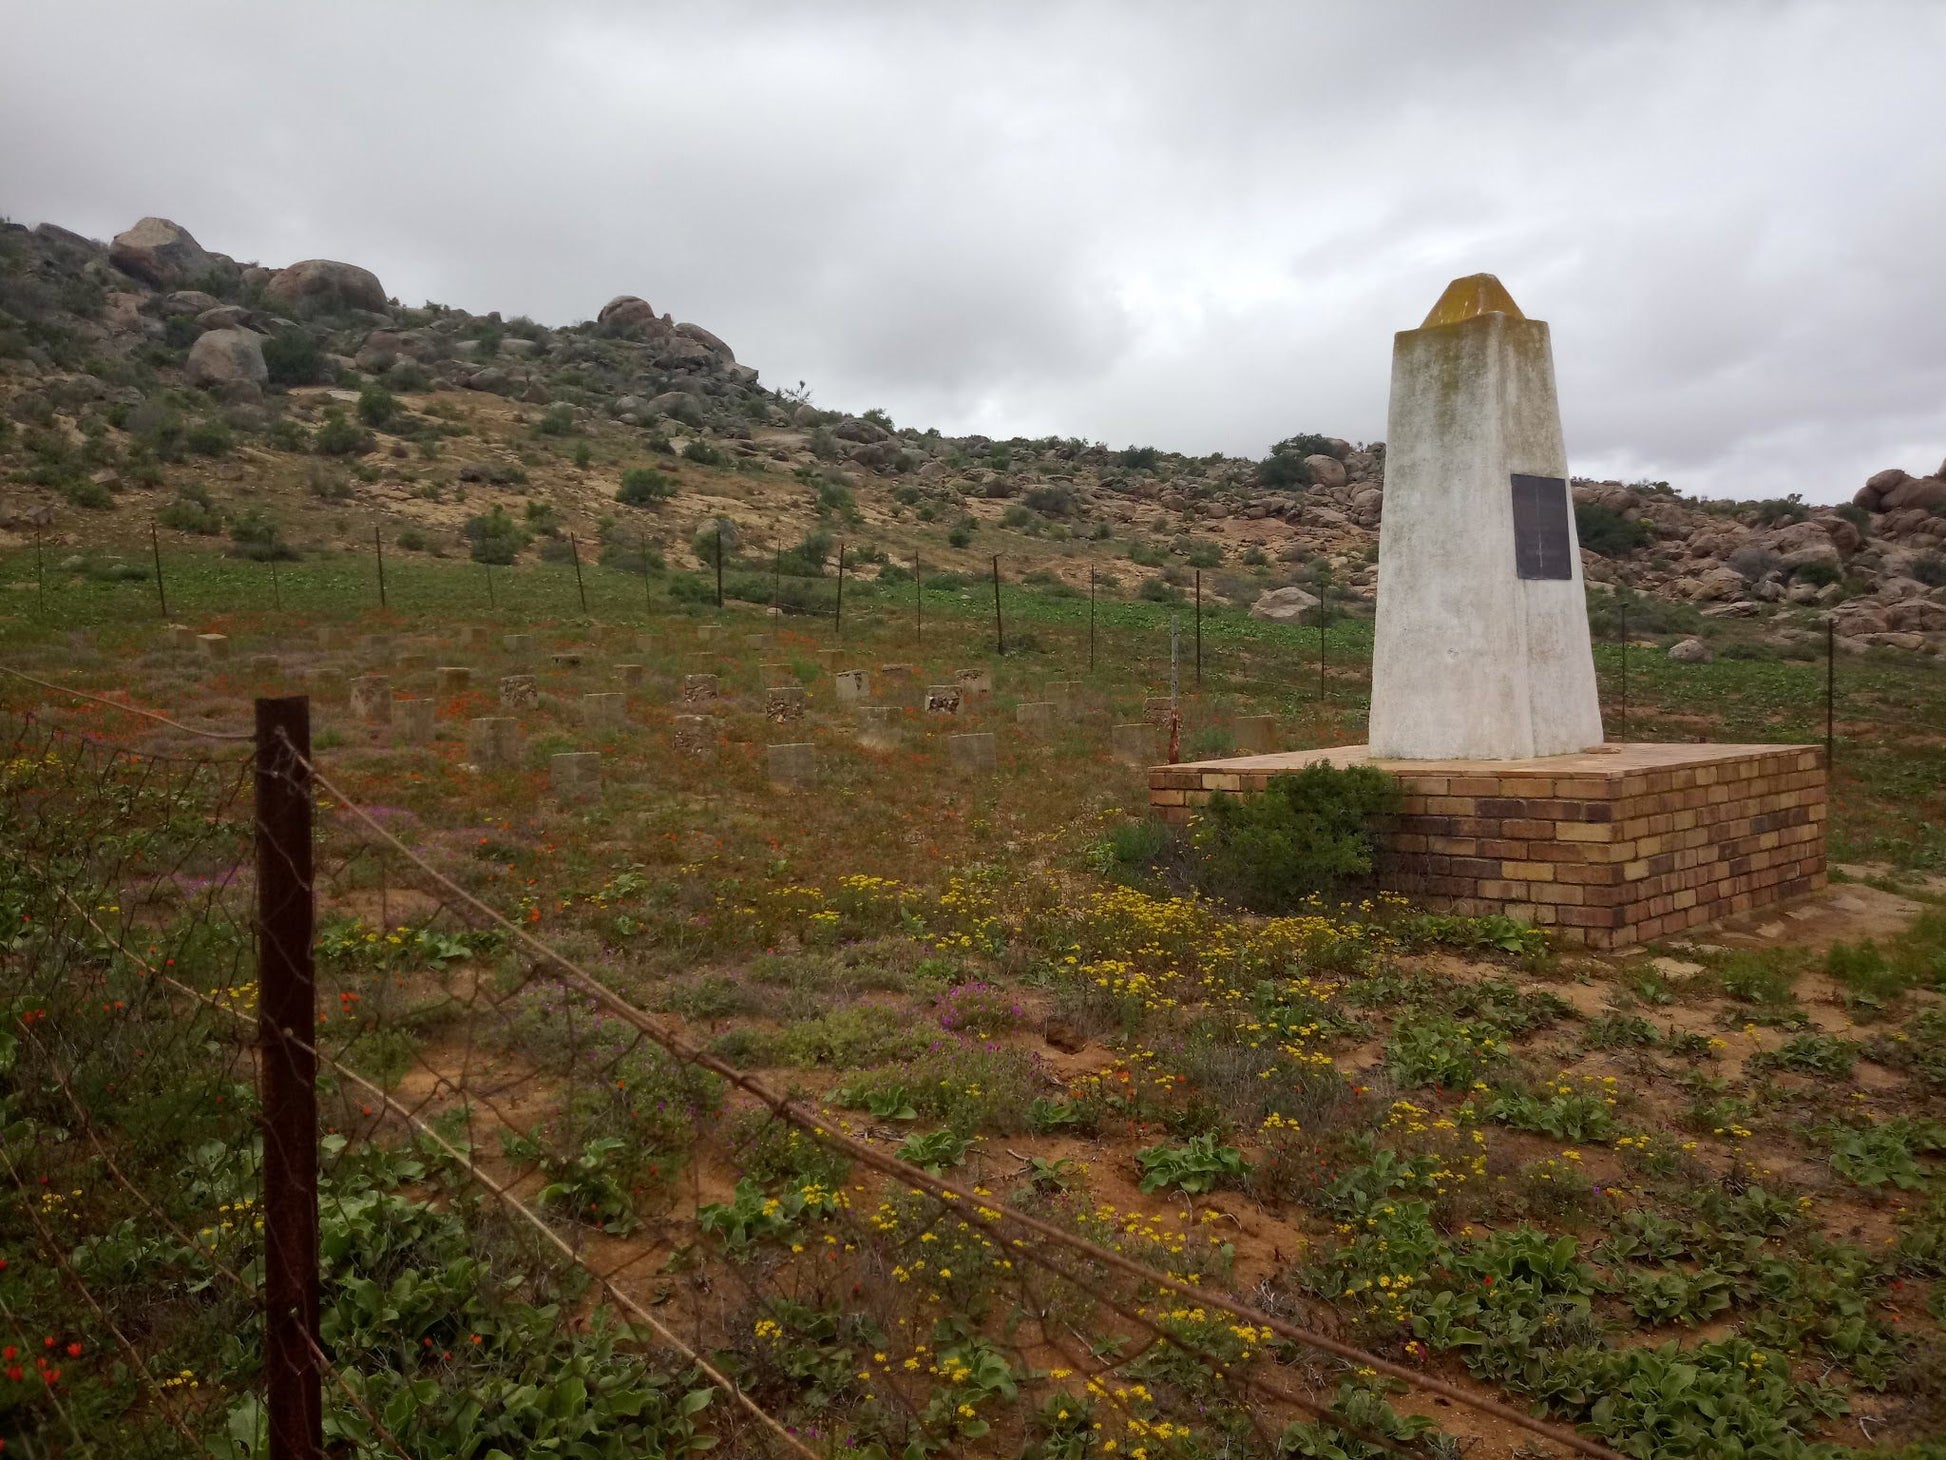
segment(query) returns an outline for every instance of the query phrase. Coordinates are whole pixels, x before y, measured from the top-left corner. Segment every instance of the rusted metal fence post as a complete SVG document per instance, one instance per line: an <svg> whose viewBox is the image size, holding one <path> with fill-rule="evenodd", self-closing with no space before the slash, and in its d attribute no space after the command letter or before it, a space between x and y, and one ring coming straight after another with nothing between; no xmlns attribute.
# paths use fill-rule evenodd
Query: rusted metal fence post
<svg viewBox="0 0 1946 1460"><path fill-rule="evenodd" d="M270 1460L322 1460L321 1376L319 1362L318 1169L315 1043L314 896L310 723L308 697L262 698L255 701L255 849L258 913L258 996L264 1154L265 1360Z"/></svg>

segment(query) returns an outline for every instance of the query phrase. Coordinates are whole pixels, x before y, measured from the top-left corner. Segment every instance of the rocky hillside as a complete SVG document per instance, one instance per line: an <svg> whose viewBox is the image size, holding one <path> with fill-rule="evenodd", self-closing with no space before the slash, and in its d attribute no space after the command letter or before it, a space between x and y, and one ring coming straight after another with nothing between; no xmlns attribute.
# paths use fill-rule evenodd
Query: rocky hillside
<svg viewBox="0 0 1946 1460"><path fill-rule="evenodd" d="M999 552L1015 573L1081 584L1092 571L1118 589L1166 599L1202 569L1207 589L1278 618L1303 612L1321 578L1342 598L1370 601L1384 491L1384 445L1296 435L1259 461L1061 440L954 437L812 406L802 391L768 389L717 335L623 294L587 321L557 328L439 305L402 307L367 268L324 259L270 268L209 251L177 223L150 217L103 245L58 227L0 226L0 540L15 546L29 533L69 546L78 563L158 521L169 534L223 538L250 553L329 549L360 541L381 513L405 550L468 552L495 560L544 551L561 531L646 546L674 567L693 565L699 526L723 520L733 549L791 548L796 569L821 565L820 536L844 535L865 575L918 554L937 568L974 569ZM1936 651L1946 644L1946 466L1932 476L1880 471L1843 507L1813 509L1794 499L1698 502L1659 484L1575 483L1587 575L1598 594L1624 587L1669 607L1635 622L1749 618L1784 643L1833 617L1848 647Z"/></svg>

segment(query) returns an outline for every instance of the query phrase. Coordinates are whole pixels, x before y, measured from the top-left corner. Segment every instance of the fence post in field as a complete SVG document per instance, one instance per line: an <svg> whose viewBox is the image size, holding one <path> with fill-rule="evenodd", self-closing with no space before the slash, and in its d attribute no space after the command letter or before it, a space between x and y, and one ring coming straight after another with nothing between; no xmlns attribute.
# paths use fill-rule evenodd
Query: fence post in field
<svg viewBox="0 0 1946 1460"><path fill-rule="evenodd" d="M588 615L588 610L584 584L578 554L578 546L574 534L569 532L568 540L576 583L581 613L585 619Z"/></svg>
<svg viewBox="0 0 1946 1460"><path fill-rule="evenodd" d="M922 562L915 554L914 568L915 590L915 645L923 644Z"/></svg>
<svg viewBox="0 0 1946 1460"><path fill-rule="evenodd" d="M1091 567L1088 615L1088 668L1091 674L1096 668L1096 634L1095 630L1096 608L1097 574L1095 569Z"/></svg>
<svg viewBox="0 0 1946 1460"><path fill-rule="evenodd" d="M1005 651L1004 628L1001 605L999 561L997 554L992 560L993 585L996 628L996 654L1004 656Z"/></svg>
<svg viewBox="0 0 1946 1460"><path fill-rule="evenodd" d="M640 547L643 569L645 596L645 615L653 615L653 602L649 552L646 534L640 536Z"/></svg>
<svg viewBox="0 0 1946 1460"><path fill-rule="evenodd" d="M1626 742L1629 716L1628 656L1629 642L1627 628L1626 599L1618 597L1620 652L1620 739Z"/></svg>
<svg viewBox="0 0 1946 1460"><path fill-rule="evenodd" d="M845 569L845 545L841 542L838 549L836 606L834 620L834 634L838 637L842 638L842 612Z"/></svg>
<svg viewBox="0 0 1946 1460"><path fill-rule="evenodd" d="M37 530L35 537L35 556L38 610L39 616L44 619L46 614L46 605L42 534Z"/></svg>
<svg viewBox="0 0 1946 1460"><path fill-rule="evenodd" d="M273 607L275 611L281 612L281 593L277 568L276 559L273 555L269 560L269 566L273 592Z"/></svg>
<svg viewBox="0 0 1946 1460"><path fill-rule="evenodd" d="M163 581L162 564L159 551L159 538L155 524L152 520L151 527L152 555L156 576L156 582L161 614L165 621L168 617L166 594Z"/></svg>
<svg viewBox="0 0 1946 1460"><path fill-rule="evenodd" d="M374 530L374 540L379 597L382 609L387 606L387 599L381 530L375 523Z"/></svg>
<svg viewBox="0 0 1946 1460"><path fill-rule="evenodd" d="M719 516L715 530L715 574L716 580L715 603L719 611L723 606L723 570L724 548L722 520Z"/></svg>
<svg viewBox="0 0 1946 1460"><path fill-rule="evenodd" d="M485 577L490 613L495 612L497 608L495 598L491 573L491 564L483 562L482 564Z"/></svg>
<svg viewBox="0 0 1946 1460"><path fill-rule="evenodd" d="M1202 684L1202 646L1201 623L1202 604L1201 585L1201 570L1197 569L1195 573L1194 649L1195 685L1200 692Z"/></svg>
<svg viewBox="0 0 1946 1460"><path fill-rule="evenodd" d="M255 700L255 852L257 891L259 1039L262 1089L265 1331L265 1362L270 1460L322 1460L322 1432L319 1313L313 857L310 716L307 696Z"/></svg>
<svg viewBox="0 0 1946 1460"><path fill-rule="evenodd" d="M1833 772L1833 763L1835 744L1835 620L1828 616L1825 622L1826 634L1826 716L1825 739L1827 786L1829 786Z"/></svg>

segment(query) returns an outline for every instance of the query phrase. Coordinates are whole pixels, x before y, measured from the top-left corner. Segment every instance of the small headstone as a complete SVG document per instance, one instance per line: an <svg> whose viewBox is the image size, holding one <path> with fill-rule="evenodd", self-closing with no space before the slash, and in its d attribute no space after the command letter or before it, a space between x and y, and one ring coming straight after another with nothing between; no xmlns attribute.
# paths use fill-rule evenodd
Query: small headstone
<svg viewBox="0 0 1946 1460"><path fill-rule="evenodd" d="M639 689L643 683L645 676L645 666L639 663L621 663L614 666L617 676L626 689Z"/></svg>
<svg viewBox="0 0 1946 1460"><path fill-rule="evenodd" d="M898 747L902 738L903 710L897 706L860 706L858 710L858 739L860 744L873 750L889 750Z"/></svg>
<svg viewBox="0 0 1946 1460"><path fill-rule="evenodd" d="M391 720L393 697L391 681L386 676L366 675L355 679L351 686L350 707L355 717L367 723L386 724Z"/></svg>
<svg viewBox="0 0 1946 1460"><path fill-rule="evenodd" d="M1082 685L1075 681L1053 681L1046 687L1047 698L1058 707L1062 713L1072 715L1079 705L1081 699Z"/></svg>
<svg viewBox="0 0 1946 1460"><path fill-rule="evenodd" d="M395 667L402 671L415 672L431 668L431 656L424 652L415 651L397 655Z"/></svg>
<svg viewBox="0 0 1946 1460"><path fill-rule="evenodd" d="M1156 764L1159 759L1156 727L1146 723L1114 725L1111 729L1111 752L1115 759L1134 765L1147 767Z"/></svg>
<svg viewBox="0 0 1946 1460"><path fill-rule="evenodd" d="M719 733L716 722L709 717L694 715L677 715L672 718L672 737L676 750L681 753L699 756L713 752L717 746Z"/></svg>
<svg viewBox="0 0 1946 1460"><path fill-rule="evenodd" d="M228 637L222 634L211 633L198 635L197 641L204 659L214 662L228 661L231 654L231 646Z"/></svg>
<svg viewBox="0 0 1946 1460"><path fill-rule="evenodd" d="M928 687L925 693L924 709L927 714L957 715L961 709L962 698L960 688L955 685L936 685Z"/></svg>
<svg viewBox="0 0 1946 1460"><path fill-rule="evenodd" d="M1176 709L1175 701L1168 697L1148 697L1144 701L1142 717L1145 723L1161 728L1167 728Z"/></svg>
<svg viewBox="0 0 1946 1460"><path fill-rule="evenodd" d="M839 664L843 662L844 656L844 650L835 649L824 649L817 651L817 656L820 663L827 672L835 672Z"/></svg>
<svg viewBox="0 0 1946 1460"><path fill-rule="evenodd" d="M562 802L583 802L598 799L601 793L601 756L598 751L558 753L550 757L550 783L556 799Z"/></svg>
<svg viewBox="0 0 1946 1460"><path fill-rule="evenodd" d="M660 653L660 644L656 635L644 632L636 638L636 647L639 652L649 655L654 655Z"/></svg>
<svg viewBox="0 0 1946 1460"><path fill-rule="evenodd" d="M1235 747L1239 754L1267 754L1276 751L1276 719L1270 715L1238 716L1233 723Z"/></svg>
<svg viewBox="0 0 1946 1460"><path fill-rule="evenodd" d="M582 702L584 723L591 727L610 727L625 724L626 698L621 692L600 692L584 694Z"/></svg>
<svg viewBox="0 0 1946 1460"><path fill-rule="evenodd" d="M767 748L767 767L769 779L773 784L790 785L808 784L817 778L816 744L812 743L773 744Z"/></svg>
<svg viewBox="0 0 1946 1460"><path fill-rule="evenodd" d="M713 642L726 632L722 624L706 623L697 626L696 635L699 642Z"/></svg>
<svg viewBox="0 0 1946 1460"><path fill-rule="evenodd" d="M509 634L504 636L502 643L506 654L517 659L524 659L533 655L535 642L534 636L527 634Z"/></svg>
<svg viewBox="0 0 1946 1460"><path fill-rule="evenodd" d="M718 693L718 680L715 674L689 674L683 678L681 693L683 701L691 703L708 701L716 698Z"/></svg>
<svg viewBox="0 0 1946 1460"><path fill-rule="evenodd" d="M1030 702L1021 704L1016 708L1016 719L1019 729L1025 734L1036 737L1044 737L1055 733L1059 718L1059 710L1053 702Z"/></svg>
<svg viewBox="0 0 1946 1460"><path fill-rule="evenodd" d="M504 677L499 681L499 700L502 708L529 710L539 708L539 691L535 676L531 674L517 674Z"/></svg>
<svg viewBox="0 0 1946 1460"><path fill-rule="evenodd" d="M271 654L252 655L248 661L248 666L252 675L261 678L275 677L281 673L281 662L277 655Z"/></svg>
<svg viewBox="0 0 1946 1460"><path fill-rule="evenodd" d="M472 624L458 627L456 634L456 642L459 647L473 648L481 646L482 630Z"/></svg>
<svg viewBox="0 0 1946 1460"><path fill-rule="evenodd" d="M761 676L765 687L796 683L793 667L788 663L766 662L760 665Z"/></svg>
<svg viewBox="0 0 1946 1460"><path fill-rule="evenodd" d="M360 641L360 655L368 661L382 665L389 665L393 662L396 650L393 641L389 635L379 634L365 635Z"/></svg>
<svg viewBox="0 0 1946 1460"><path fill-rule="evenodd" d="M833 676L837 700L841 704L861 704L870 696L870 676L866 670L843 671Z"/></svg>
<svg viewBox="0 0 1946 1460"><path fill-rule="evenodd" d="M562 651L551 654L551 661L556 669L574 669L580 667L582 660L582 654L577 651Z"/></svg>
<svg viewBox="0 0 1946 1460"><path fill-rule="evenodd" d="M305 675L305 681L309 693L314 699L335 699L345 692L346 681L344 671L334 666L318 666L309 669Z"/></svg>
<svg viewBox="0 0 1946 1460"><path fill-rule="evenodd" d="M961 770L990 775L997 765L995 736L990 732L949 736L948 741L953 763Z"/></svg>
<svg viewBox="0 0 1946 1460"><path fill-rule="evenodd" d="M751 632L746 635L746 642L750 649L757 652L762 652L770 647L770 635L767 631Z"/></svg>
<svg viewBox="0 0 1946 1460"><path fill-rule="evenodd" d="M314 642L320 650L329 651L342 646L343 638L342 632L334 626L320 625L314 631Z"/></svg>
<svg viewBox="0 0 1946 1460"><path fill-rule="evenodd" d="M908 687L916 682L916 673L913 665L902 663L884 663L879 666L879 673L888 686L901 687Z"/></svg>
<svg viewBox="0 0 1946 1460"><path fill-rule="evenodd" d="M198 647L198 636L193 628L179 624L164 625L162 632L164 646L169 649L180 651L191 651Z"/></svg>
<svg viewBox="0 0 1946 1460"><path fill-rule="evenodd" d="M393 721L398 738L404 743L421 744L433 739L436 703L430 698L396 699L393 704Z"/></svg>
<svg viewBox="0 0 1946 1460"><path fill-rule="evenodd" d="M774 724L800 720L805 712L806 698L805 690L801 685L772 686L765 691L765 713L767 718Z"/></svg>
<svg viewBox="0 0 1946 1460"><path fill-rule="evenodd" d="M443 694L461 693L470 689L471 675L470 666L441 666L435 670L437 691Z"/></svg>
<svg viewBox="0 0 1946 1460"><path fill-rule="evenodd" d="M992 670L985 668L960 670L956 676L956 681L963 692L968 695L990 696L993 691Z"/></svg>
<svg viewBox="0 0 1946 1460"><path fill-rule="evenodd" d="M483 769L502 769L516 766L521 756L517 721L502 716L473 719L468 725L467 754L470 762Z"/></svg>

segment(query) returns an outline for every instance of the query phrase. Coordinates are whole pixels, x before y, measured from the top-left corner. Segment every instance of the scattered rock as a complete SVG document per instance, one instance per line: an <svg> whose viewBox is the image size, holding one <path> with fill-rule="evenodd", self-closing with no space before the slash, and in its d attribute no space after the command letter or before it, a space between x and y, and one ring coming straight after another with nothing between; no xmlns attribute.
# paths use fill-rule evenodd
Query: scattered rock
<svg viewBox="0 0 1946 1460"><path fill-rule="evenodd" d="M261 347L262 337L246 329L229 328L209 330L199 336L190 349L185 368L191 384L210 386L235 381L246 381L260 388L269 378Z"/></svg>
<svg viewBox="0 0 1946 1460"><path fill-rule="evenodd" d="M217 270L217 259L202 248L188 231L167 218L147 217L113 239L108 256L114 267L157 288L169 288L188 280L201 278Z"/></svg>
<svg viewBox="0 0 1946 1460"><path fill-rule="evenodd" d="M652 329L661 323L652 306L638 296L623 295L613 298L602 308L596 322L611 333Z"/></svg>
<svg viewBox="0 0 1946 1460"><path fill-rule="evenodd" d="M1256 599L1248 613L1254 619L1275 622L1292 622L1319 605L1319 599L1302 588L1292 586L1264 592Z"/></svg>
<svg viewBox="0 0 1946 1460"><path fill-rule="evenodd" d="M1348 475L1344 465L1337 457L1323 454L1314 454L1304 458L1303 465L1312 486L1331 490L1347 485Z"/></svg>
<svg viewBox="0 0 1946 1460"><path fill-rule="evenodd" d="M1702 640L1691 637L1683 640L1672 646L1668 652L1668 658L1673 661L1683 663L1707 663L1713 660L1713 652Z"/></svg>
<svg viewBox="0 0 1946 1460"><path fill-rule="evenodd" d="M331 260L313 259L298 262L275 272L264 286L265 297L288 308L310 305L333 313L353 308L383 313L387 308L387 296L376 275L361 267Z"/></svg>

